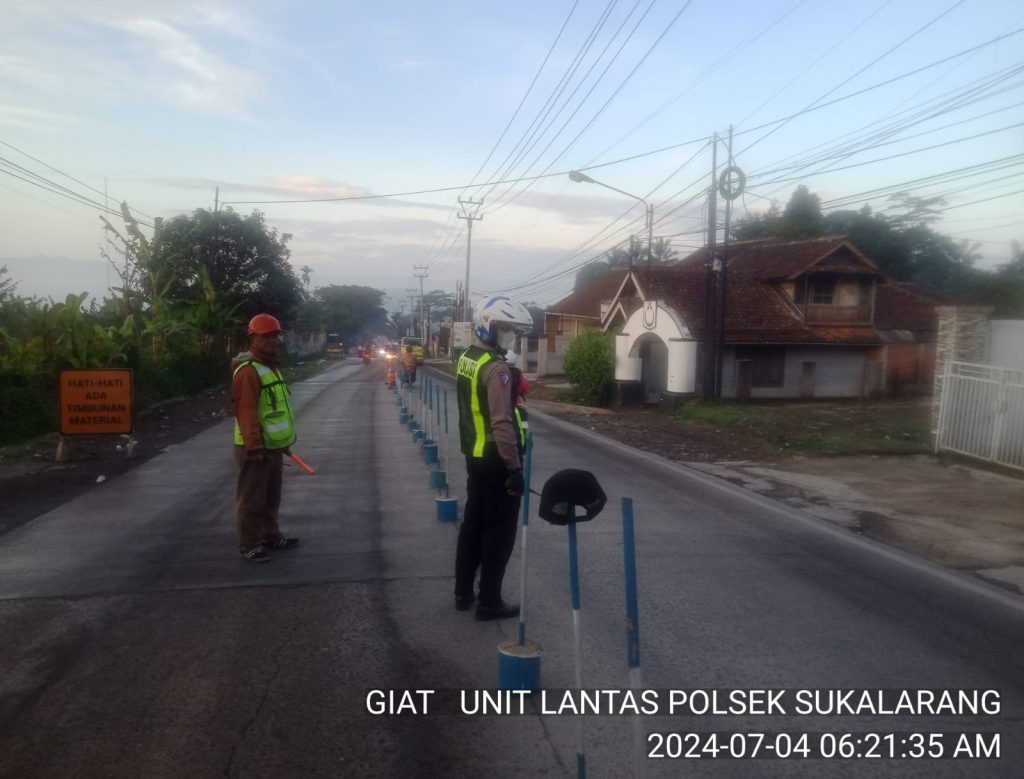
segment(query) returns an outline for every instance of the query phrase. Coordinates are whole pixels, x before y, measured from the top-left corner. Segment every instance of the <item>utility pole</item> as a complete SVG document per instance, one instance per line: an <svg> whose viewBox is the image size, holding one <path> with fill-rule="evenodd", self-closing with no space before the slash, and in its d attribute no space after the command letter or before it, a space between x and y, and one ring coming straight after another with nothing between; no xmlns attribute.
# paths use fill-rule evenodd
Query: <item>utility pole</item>
<svg viewBox="0 0 1024 779"><path fill-rule="evenodd" d="M217 213L219 210L219 185L215 189L215 194L214 213Z"/></svg>
<svg viewBox="0 0 1024 779"><path fill-rule="evenodd" d="M415 320L415 297L418 290L406 288L406 291L409 302L410 317L408 327L404 335L411 336L414 334L414 328L413 324Z"/></svg>
<svg viewBox="0 0 1024 779"><path fill-rule="evenodd" d="M715 360L714 355L716 341L714 336L715 322L715 278L717 267L716 249L717 231L717 149L718 137L716 132L713 137L713 145L711 183L708 196L708 243L706 263L704 357L704 373L702 394L705 399L712 399L714 395Z"/></svg>
<svg viewBox="0 0 1024 779"><path fill-rule="evenodd" d="M718 323L717 344L715 366L715 399L721 398L723 389L722 384L722 377L725 348L727 279L732 206L733 198L729 192L723 190L723 197L726 201L726 210L721 265L718 281L719 290L718 299ZM723 179L729 176L734 166L732 149L733 133L733 126L730 124L727 150L728 158L727 169L723 173Z"/></svg>
<svg viewBox="0 0 1024 779"><path fill-rule="evenodd" d="M419 294L420 296L420 332L421 342L425 351L428 340L426 334L426 321L424 316L423 293L423 279L428 276L428 266L425 265L421 266L418 265L414 267L414 276L419 278L420 286Z"/></svg>
<svg viewBox="0 0 1024 779"><path fill-rule="evenodd" d="M483 215L479 213L479 207L483 205L483 201L475 201L470 199L464 200L460 197L458 201L463 210L457 218L466 220L468 229L465 277L463 289L463 302L462 321L469 321L470 317L469 302L469 290L471 247L473 222L482 220ZM468 206L478 206L477 210L471 214Z"/></svg>

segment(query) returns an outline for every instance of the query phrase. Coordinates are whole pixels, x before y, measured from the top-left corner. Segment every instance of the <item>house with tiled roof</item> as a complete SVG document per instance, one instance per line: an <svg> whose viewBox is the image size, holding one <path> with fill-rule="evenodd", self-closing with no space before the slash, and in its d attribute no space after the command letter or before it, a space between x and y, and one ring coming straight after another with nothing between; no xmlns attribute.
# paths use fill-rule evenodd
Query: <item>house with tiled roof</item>
<svg viewBox="0 0 1024 779"><path fill-rule="evenodd" d="M616 335L616 379L628 387L641 388L644 399L653 400L665 395L702 392L706 374L718 384L721 397L754 398L824 398L859 397L927 391L933 375L937 324L935 303L911 285L896 283L844 236L829 236L799 241L759 240L733 243L717 249L715 269L724 276L724 312L717 293L712 295L712 345L720 341L720 370L705 373L704 362L708 280L706 246L676 263L636 268L628 273L601 316L601 328Z"/></svg>
<svg viewBox="0 0 1024 779"><path fill-rule="evenodd" d="M538 353L538 375L561 374L563 369L562 362L566 347L580 335L588 331L601 329L604 316L627 276L627 270L623 268L610 270L584 287L546 309L544 331L547 339L540 341Z"/></svg>

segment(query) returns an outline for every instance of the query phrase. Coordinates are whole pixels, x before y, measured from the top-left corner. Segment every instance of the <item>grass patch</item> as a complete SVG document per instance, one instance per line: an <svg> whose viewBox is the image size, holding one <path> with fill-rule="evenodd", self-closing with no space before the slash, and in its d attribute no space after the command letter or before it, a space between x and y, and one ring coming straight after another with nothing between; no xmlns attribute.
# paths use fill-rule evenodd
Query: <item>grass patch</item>
<svg viewBox="0 0 1024 779"><path fill-rule="evenodd" d="M837 428L827 431L811 431L785 435L777 446L786 451L809 456L871 454L922 454L930 452L930 439L929 426L925 423L901 423L862 426L864 427Z"/></svg>
<svg viewBox="0 0 1024 779"><path fill-rule="evenodd" d="M527 396L527 402L531 399L542 401L546 401L564 403L576 403L574 392L571 387L559 387L551 386L534 381L529 383L529 392Z"/></svg>
<svg viewBox="0 0 1024 779"><path fill-rule="evenodd" d="M780 410L746 403L722 402L712 402L700 400L688 402L674 411L673 415L679 420L689 422L703 422L722 427L734 427L752 425L771 425L781 420L782 416Z"/></svg>

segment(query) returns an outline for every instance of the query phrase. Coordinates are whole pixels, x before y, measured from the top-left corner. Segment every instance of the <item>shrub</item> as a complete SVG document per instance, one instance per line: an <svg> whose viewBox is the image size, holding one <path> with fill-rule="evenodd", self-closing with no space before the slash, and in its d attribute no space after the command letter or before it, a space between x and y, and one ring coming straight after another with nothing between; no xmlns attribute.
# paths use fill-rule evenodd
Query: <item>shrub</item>
<svg viewBox="0 0 1024 779"><path fill-rule="evenodd" d="M614 375L614 344L612 335L599 332L589 332L572 341L566 352L564 363L565 376L573 388L575 401L589 405L605 405L612 394Z"/></svg>

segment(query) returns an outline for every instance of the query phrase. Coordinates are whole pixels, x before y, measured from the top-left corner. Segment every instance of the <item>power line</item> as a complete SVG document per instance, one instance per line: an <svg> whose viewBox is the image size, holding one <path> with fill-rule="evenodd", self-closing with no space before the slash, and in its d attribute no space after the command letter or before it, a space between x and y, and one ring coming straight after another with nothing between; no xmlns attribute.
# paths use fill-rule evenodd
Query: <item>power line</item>
<svg viewBox="0 0 1024 779"><path fill-rule="evenodd" d="M606 75L653 7L656 0L651 0L651 2L600 74L569 116L531 163L523 169L524 173L532 168L541 158L558 138L590 97ZM642 1L636 0L634 5L588 70L569 96L559 111L548 123L529 147L524 149L509 168L509 170L533 149L558 117L562 114L577 92L581 88L614 41L619 35ZM493 192L493 188L487 193L487 197ZM492 208L490 214L497 209Z"/></svg>
<svg viewBox="0 0 1024 779"><path fill-rule="evenodd" d="M737 137L779 124L786 123L795 118L859 96L917 74L1024 32L1024 28L1019 28L936 61L848 94L736 133ZM375 195L353 196L333 198L242 201L222 201L231 205L271 205L340 202L404 197L462 190L470 186L482 187L497 184L516 183L538 179L560 177L569 173L565 171L484 182L478 185L466 184L422 190ZM707 142L707 136L692 139L598 164L575 168L580 171L595 170L655 155L687 146Z"/></svg>
<svg viewBox="0 0 1024 779"><path fill-rule="evenodd" d="M896 154L839 167L832 168L825 172L833 172L851 169L868 165L900 158L940 148L991 135L1024 126L1024 121L969 136L965 136L945 142L903 152ZM796 176L778 178L759 184L765 186L785 182L799 180L806 178L810 175L820 175L818 174L805 174Z"/></svg>
<svg viewBox="0 0 1024 779"><path fill-rule="evenodd" d="M903 112L907 116L861 139L851 141L844 145L835 144L836 139L819 144L814 149L832 146L813 156L807 156L788 168L776 168L766 172L761 170L750 175L754 178L788 169L801 170L828 159L838 157L843 160L857 152L881 145L880 139L894 136L900 131L937 117L942 116L976 102L989 99L1003 92L1016 88L1019 84L994 92L992 88L1024 70L1019 63L993 75L989 75L966 86L955 89ZM840 137L845 138L864 131L880 123L876 121ZM788 156L786 160L800 157L798 153ZM827 168L817 172L824 172Z"/></svg>
<svg viewBox="0 0 1024 779"><path fill-rule="evenodd" d="M43 161L5 141L0 141L1 144L25 156L52 171L64 176L99 195L107 196L108 194L83 182L67 173ZM134 211L148 218L154 218L138 209L130 208L131 211Z"/></svg>
<svg viewBox="0 0 1024 779"><path fill-rule="evenodd" d="M110 208L81 194L67 188L35 173L24 169L20 166L0 157L0 172L53 194L111 215L121 216L121 212ZM139 220L139 223L151 228L152 224ZM18 170L27 174L21 176Z"/></svg>
<svg viewBox="0 0 1024 779"><path fill-rule="evenodd" d="M520 150L524 143L529 143L536 135L539 125L544 122L570 82L606 23L618 0L610 0L602 13L574 57L545 101L516 143L497 167L490 177L499 179L507 177L521 158ZM476 190L478 194L486 185L482 185Z"/></svg>
<svg viewBox="0 0 1024 779"><path fill-rule="evenodd" d="M624 79L586 124L578 132L569 143L548 165L544 170L545 172L555 165L570 150L601 115L618 95L678 21L694 0L686 0L683 6L670 21L662 32ZM630 38L635 33L636 27L630 34ZM529 189L530 184L521 191Z"/></svg>
<svg viewBox="0 0 1024 779"><path fill-rule="evenodd" d="M950 7L933 18L924 25L874 59L855 73L805 107L805 111L810 109L861 74L878 62L900 48L912 39L950 13L965 2L965 0L957 0ZM747 151L787 124L789 119L744 148L737 156Z"/></svg>
<svg viewBox="0 0 1024 779"><path fill-rule="evenodd" d="M511 117L500 135L468 184L459 195L461 196L470 187L483 170L506 135L532 91L573 15L580 0L575 0L571 8L541 64ZM428 258L432 256L437 257L441 256L448 248L448 242L452 237L451 227L455 218L455 211L449 213L449 217L444 226L438 232L427 254ZM436 254L432 255L435 247L442 234L447 234ZM461 228L452 241L457 242L462 233Z"/></svg>
<svg viewBox="0 0 1024 779"><path fill-rule="evenodd" d="M587 165L593 162L621 143L640 129L648 125L650 121L677 102L697 85L704 82L708 77L738 53L758 40L783 21L804 4L805 0L796 0L769 24L737 44L712 64L696 75L686 87L648 115L630 130L596 155Z"/></svg>
<svg viewBox="0 0 1024 779"><path fill-rule="evenodd" d="M580 1L575 0L570 10L535 75L508 122L497 140L492 147L485 159L471 179L471 183L468 188L485 167L504 138L515 120L548 62L552 54L574 13Z"/></svg>

